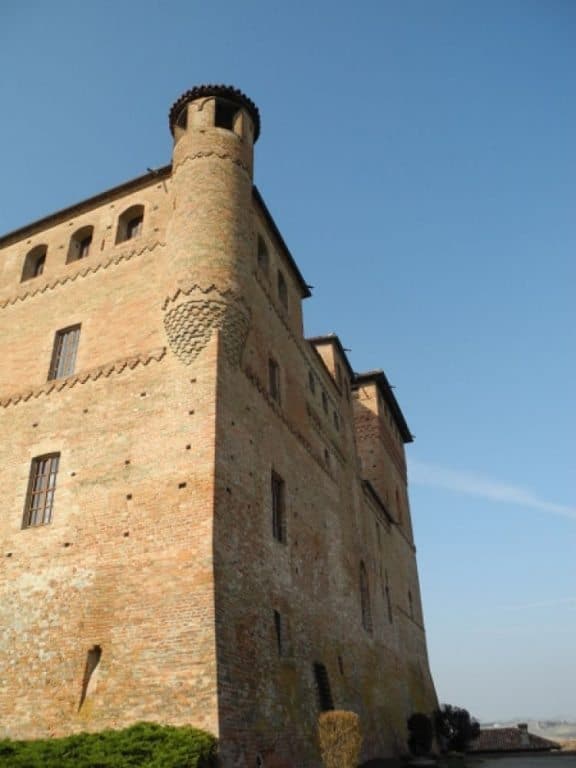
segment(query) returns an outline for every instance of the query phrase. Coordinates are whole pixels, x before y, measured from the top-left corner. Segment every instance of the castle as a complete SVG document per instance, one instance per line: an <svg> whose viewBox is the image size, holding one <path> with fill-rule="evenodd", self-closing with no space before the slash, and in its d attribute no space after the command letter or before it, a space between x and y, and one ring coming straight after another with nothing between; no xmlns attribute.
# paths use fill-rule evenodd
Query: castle
<svg viewBox="0 0 576 768"><path fill-rule="evenodd" d="M228 86L200 86L188 91L171 108L169 122L174 141L171 164L0 237L0 468L2 488L0 606L0 737L33 738L122 726L141 720L200 726L220 737L223 768L283 765L308 768L319 766L314 727L320 710L334 707L359 713L364 733L363 759L396 754L406 748L406 717L437 705L429 669L408 500L404 445L413 438L384 372L354 373L337 335L304 338L301 304L311 293L253 181L253 146L260 132L259 110L244 94Z"/></svg>

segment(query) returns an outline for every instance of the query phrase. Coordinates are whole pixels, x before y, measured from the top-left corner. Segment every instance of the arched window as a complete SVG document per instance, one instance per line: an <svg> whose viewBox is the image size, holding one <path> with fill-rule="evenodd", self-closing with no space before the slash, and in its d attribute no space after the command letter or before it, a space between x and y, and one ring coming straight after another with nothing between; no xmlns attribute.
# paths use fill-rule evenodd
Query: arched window
<svg viewBox="0 0 576 768"><path fill-rule="evenodd" d="M142 232L144 216L144 205L134 205L122 213L119 218L116 239L116 244L133 239L139 236Z"/></svg>
<svg viewBox="0 0 576 768"><path fill-rule="evenodd" d="M39 276L43 273L47 251L47 246L43 244L35 247L27 254L24 263L21 281L25 281Z"/></svg>
<svg viewBox="0 0 576 768"><path fill-rule="evenodd" d="M235 127L236 116L239 110L237 105L224 99L217 98L215 105L215 127L218 127L233 131Z"/></svg>
<svg viewBox="0 0 576 768"><path fill-rule="evenodd" d="M71 237L68 251L67 262L68 263L85 258L89 255L93 237L93 226L85 226L75 232Z"/></svg>
<svg viewBox="0 0 576 768"><path fill-rule="evenodd" d="M360 562L360 598L361 602L362 624L364 628L367 632L372 632L373 627L370 601L369 586L368 578L365 566L363 561Z"/></svg>
<svg viewBox="0 0 576 768"><path fill-rule="evenodd" d="M408 590L408 594L409 612L411 618L414 618L414 612L413 599L412 594L410 590Z"/></svg>
<svg viewBox="0 0 576 768"><path fill-rule="evenodd" d="M258 238L258 242L257 261L258 267L262 273L268 275L269 269L269 254L268 249L266 243L263 238L259 234Z"/></svg>

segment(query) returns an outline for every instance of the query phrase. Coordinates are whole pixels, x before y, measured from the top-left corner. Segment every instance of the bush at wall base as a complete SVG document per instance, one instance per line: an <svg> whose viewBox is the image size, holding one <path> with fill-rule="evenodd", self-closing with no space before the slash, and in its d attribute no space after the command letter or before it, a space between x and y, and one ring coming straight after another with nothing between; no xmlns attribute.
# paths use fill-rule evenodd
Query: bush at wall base
<svg viewBox="0 0 576 768"><path fill-rule="evenodd" d="M359 717L354 712L339 710L332 710L321 713L318 719L318 738L321 756L325 768L357 768L362 741Z"/></svg>
<svg viewBox="0 0 576 768"><path fill-rule="evenodd" d="M109 730L96 733L83 733L62 738L30 741L0 740L0 768L216 768L216 739L208 733L189 727L162 726L154 723L139 723L123 730Z"/></svg>

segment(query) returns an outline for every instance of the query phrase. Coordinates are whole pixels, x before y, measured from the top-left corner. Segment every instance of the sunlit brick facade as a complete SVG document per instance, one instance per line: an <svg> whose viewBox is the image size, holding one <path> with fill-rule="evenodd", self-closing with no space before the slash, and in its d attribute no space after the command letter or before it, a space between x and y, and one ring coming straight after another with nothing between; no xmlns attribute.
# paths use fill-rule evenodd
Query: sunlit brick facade
<svg viewBox="0 0 576 768"><path fill-rule="evenodd" d="M408 499L404 446L412 437L383 372L354 373L337 337L304 338L301 305L310 292L253 182L253 146L261 127L257 108L242 93L228 87L206 85L185 93L169 113L174 146L171 164L0 238L0 473L2 489L0 575L0 735L28 738L121 726L140 720L196 725L219 735L223 768L282 765L317 768L315 723L328 686L333 706L359 713L364 731L363 757L387 756L405 750L406 718L414 711L431 711L436 701L428 664Z"/></svg>

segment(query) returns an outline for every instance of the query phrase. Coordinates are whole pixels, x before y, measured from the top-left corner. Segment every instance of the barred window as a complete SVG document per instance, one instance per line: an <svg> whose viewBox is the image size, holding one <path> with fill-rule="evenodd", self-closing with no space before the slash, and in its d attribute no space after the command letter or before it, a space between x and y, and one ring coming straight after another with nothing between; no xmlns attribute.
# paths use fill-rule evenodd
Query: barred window
<svg viewBox="0 0 576 768"><path fill-rule="evenodd" d="M285 482L276 472L272 471L271 478L272 514L272 525L273 535L276 540L282 543L286 543L286 524L285 501Z"/></svg>
<svg viewBox="0 0 576 768"><path fill-rule="evenodd" d="M74 371L81 325L75 325L58 331L55 336L51 363L49 371L48 380L63 378L71 375Z"/></svg>
<svg viewBox="0 0 576 768"><path fill-rule="evenodd" d="M318 700L321 711L333 710L334 706L328 674L325 666L320 663L314 663L314 674L317 688Z"/></svg>
<svg viewBox="0 0 576 768"><path fill-rule="evenodd" d="M22 527L26 528L51 523L54 498L60 453L35 457L32 461Z"/></svg>
<svg viewBox="0 0 576 768"><path fill-rule="evenodd" d="M360 596L361 602L362 624L364 628L367 632L372 632L373 627L370 600L368 578L364 562L360 562Z"/></svg>

